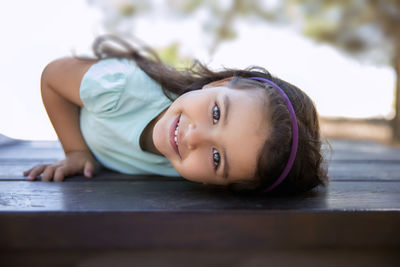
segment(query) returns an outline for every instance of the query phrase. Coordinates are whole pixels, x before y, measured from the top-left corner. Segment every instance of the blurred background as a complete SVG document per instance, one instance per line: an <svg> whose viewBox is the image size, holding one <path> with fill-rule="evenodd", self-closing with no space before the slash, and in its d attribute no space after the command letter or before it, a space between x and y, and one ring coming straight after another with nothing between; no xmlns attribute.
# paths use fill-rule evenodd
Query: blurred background
<svg viewBox="0 0 400 267"><path fill-rule="evenodd" d="M400 1L394 0L325 1L309 0L218 0L85 0L79 1L56 0L16 1L2 1L0 11L0 31L2 35L0 46L0 134L19 139L53 140L57 138L42 104L40 94L40 75L46 64L55 58L74 55L91 55L91 44L96 36L106 33L117 34L130 40L138 39L156 50L163 60L177 67L188 66L192 59L197 59L215 69L226 67L244 68L253 65L265 67L273 74L302 88L314 101L320 114L323 134L327 137L369 139L392 144L400 139L399 97L400 53Z"/></svg>

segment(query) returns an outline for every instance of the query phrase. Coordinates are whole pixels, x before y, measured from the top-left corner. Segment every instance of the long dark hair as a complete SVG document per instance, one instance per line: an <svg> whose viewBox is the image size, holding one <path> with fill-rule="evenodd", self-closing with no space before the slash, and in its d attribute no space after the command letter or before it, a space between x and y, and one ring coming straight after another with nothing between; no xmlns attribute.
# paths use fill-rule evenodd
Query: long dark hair
<svg viewBox="0 0 400 267"><path fill-rule="evenodd" d="M261 77L271 80L283 89L289 98L294 108L297 117L299 130L299 143L297 155L293 166L286 179L273 192L277 194L293 194L307 191L319 185L325 185L328 179L323 157L321 151L321 140L319 126L318 115L312 100L300 89L289 83L271 75L262 67L251 67L244 70L232 69L224 69L220 71L213 71L198 61L194 61L193 65L187 68L179 70L162 62L156 53L151 48L143 46L136 48L126 41L118 37L110 35L97 37L93 45L93 51L98 59L114 57L119 58L127 58L133 60L147 75L160 84L166 96L173 100L173 93L178 96L190 91L201 89L205 85L209 83L230 77L234 78L226 85L232 88L265 88L267 103L265 110L270 129L265 143L258 156L257 170L253 180L233 183L228 186L231 190L245 192L256 192L271 185L277 178L283 170L289 156L292 136L289 112L283 99L276 91L265 84L254 80L245 79L249 77Z"/></svg>

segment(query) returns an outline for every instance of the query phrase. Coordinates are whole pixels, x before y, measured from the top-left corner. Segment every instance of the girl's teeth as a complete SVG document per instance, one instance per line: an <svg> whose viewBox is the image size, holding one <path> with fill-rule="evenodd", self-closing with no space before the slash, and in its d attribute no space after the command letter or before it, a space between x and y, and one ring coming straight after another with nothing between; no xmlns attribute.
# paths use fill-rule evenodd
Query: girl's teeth
<svg viewBox="0 0 400 267"><path fill-rule="evenodd" d="M174 140L177 145L177 138L178 130L179 126L177 126L177 128L175 130L174 135L175 133Z"/></svg>

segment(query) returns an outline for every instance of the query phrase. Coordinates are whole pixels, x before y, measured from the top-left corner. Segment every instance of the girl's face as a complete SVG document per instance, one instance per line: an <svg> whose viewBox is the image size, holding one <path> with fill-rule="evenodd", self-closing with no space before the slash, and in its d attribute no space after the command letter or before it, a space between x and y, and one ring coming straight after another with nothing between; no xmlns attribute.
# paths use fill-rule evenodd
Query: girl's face
<svg viewBox="0 0 400 267"><path fill-rule="evenodd" d="M188 180L205 183L224 185L239 181L250 180L254 177L259 153L266 139L267 129L266 120L263 115L265 100L263 89L232 89L225 86L226 81L219 81L211 84L202 89L184 94L174 101L164 114L157 122L153 130L153 141L156 149L170 161L179 174Z"/></svg>

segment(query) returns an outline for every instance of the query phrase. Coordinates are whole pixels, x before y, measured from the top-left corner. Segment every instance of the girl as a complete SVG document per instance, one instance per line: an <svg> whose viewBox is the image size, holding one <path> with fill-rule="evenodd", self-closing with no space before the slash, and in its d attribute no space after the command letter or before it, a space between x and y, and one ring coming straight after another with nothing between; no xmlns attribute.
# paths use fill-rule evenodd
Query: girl
<svg viewBox="0 0 400 267"><path fill-rule="evenodd" d="M162 63L154 52L147 48L140 51L123 40L113 36L102 36L95 41L94 50L97 59L65 58L51 62L43 71L41 83L42 98L48 114L65 152L65 159L54 164L38 165L24 172L28 180L33 180L41 174L43 181L61 181L67 176L81 174L89 178L102 166L127 174L152 174L168 176L182 176L188 180L208 184L227 186L235 191L268 192L291 194L307 191L327 181L327 173L322 164L321 145L317 112L310 98L298 88L282 80L272 76L262 68L254 67L244 70L227 69L216 72L197 62L190 68L181 71ZM143 56L143 51L151 55Z"/></svg>

